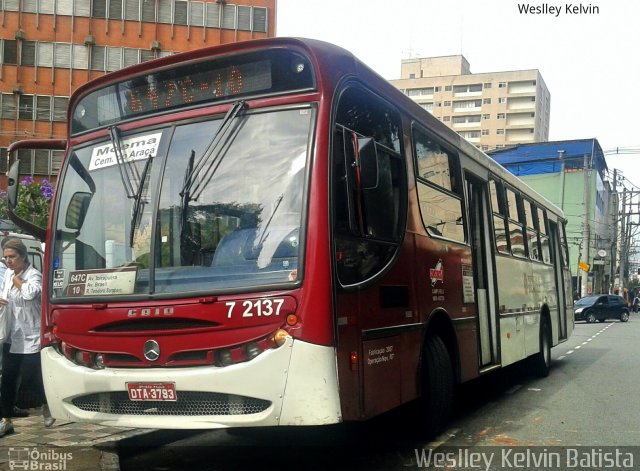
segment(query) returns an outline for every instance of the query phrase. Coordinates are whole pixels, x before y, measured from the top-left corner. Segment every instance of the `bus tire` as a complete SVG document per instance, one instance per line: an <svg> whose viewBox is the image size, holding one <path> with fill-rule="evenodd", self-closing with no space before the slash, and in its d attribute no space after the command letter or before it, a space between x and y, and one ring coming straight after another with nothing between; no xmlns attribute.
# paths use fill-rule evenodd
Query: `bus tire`
<svg viewBox="0 0 640 471"><path fill-rule="evenodd" d="M424 432L427 438L433 438L446 424L452 409L454 389L454 375L450 355L442 339L436 335L429 335L425 342L423 379L422 386L422 417L425 423Z"/></svg>
<svg viewBox="0 0 640 471"><path fill-rule="evenodd" d="M547 317L543 316L541 320L539 336L540 351L538 353L531 357L532 365L535 374L540 377L546 377L549 375L551 364L551 331L549 322Z"/></svg>

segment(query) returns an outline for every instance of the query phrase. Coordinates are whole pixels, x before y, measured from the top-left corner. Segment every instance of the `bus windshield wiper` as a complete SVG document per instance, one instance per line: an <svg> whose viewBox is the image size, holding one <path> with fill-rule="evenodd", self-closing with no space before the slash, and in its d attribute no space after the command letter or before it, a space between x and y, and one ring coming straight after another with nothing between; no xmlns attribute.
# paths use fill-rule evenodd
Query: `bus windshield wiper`
<svg viewBox="0 0 640 471"><path fill-rule="evenodd" d="M275 206L271 213L269 218L266 222L258 240L256 244L255 243L256 247L261 247L264 241L268 235L267 231L284 197L284 192L278 196L276 201Z"/></svg>
<svg viewBox="0 0 640 471"><path fill-rule="evenodd" d="M220 127L211 140L202 155L191 169L185 174L184 185L180 193L183 206L193 200L197 200L201 193L206 187L221 163L224 156L223 151L229 142L229 139L235 127L233 125L236 118L246 107L246 102L242 100L233 104L223 119ZM195 184L194 175L199 174L204 170L205 171Z"/></svg>
<svg viewBox="0 0 640 471"><path fill-rule="evenodd" d="M132 248L134 244L135 232L140 222L140 218L141 210L146 202L146 200L142 197L152 160L150 156L147 159L141 175L134 201L131 220L130 239L129 244Z"/></svg>
<svg viewBox="0 0 640 471"><path fill-rule="evenodd" d="M142 173L140 174L135 164L124 155L122 140L119 128L117 126L113 126L108 129L110 137L124 189L129 199L134 199L131 219L129 245L133 248L134 242L135 232L139 223L141 209L143 205L143 193L151 162L151 156L147 157Z"/></svg>

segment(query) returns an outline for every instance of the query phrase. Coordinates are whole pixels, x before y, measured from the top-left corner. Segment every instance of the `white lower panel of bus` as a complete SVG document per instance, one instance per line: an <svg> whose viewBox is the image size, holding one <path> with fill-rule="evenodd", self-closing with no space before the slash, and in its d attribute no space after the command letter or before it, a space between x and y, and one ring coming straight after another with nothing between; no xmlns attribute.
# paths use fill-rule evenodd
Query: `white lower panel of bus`
<svg viewBox="0 0 640 471"><path fill-rule="evenodd" d="M252 426L297 425L319 425L341 422L335 349L311 344L289 338L286 344L277 349L265 352L248 362L226 367L204 366L180 368L111 368L95 370L73 364L51 347L45 348L41 353L44 383L48 402L53 417L64 420L97 423L113 426L149 428L218 428ZM131 396L146 400L130 400Z"/></svg>

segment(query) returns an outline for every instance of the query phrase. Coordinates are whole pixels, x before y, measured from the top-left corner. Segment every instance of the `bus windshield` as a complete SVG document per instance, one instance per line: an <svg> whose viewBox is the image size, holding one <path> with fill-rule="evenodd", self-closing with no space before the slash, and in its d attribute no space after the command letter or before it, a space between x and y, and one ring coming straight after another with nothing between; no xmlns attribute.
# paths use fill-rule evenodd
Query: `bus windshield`
<svg viewBox="0 0 640 471"><path fill-rule="evenodd" d="M249 288L297 281L302 252L301 239L307 163L314 112L311 107L255 112L238 111L229 114L223 119L173 124L162 127L125 133L112 127L109 139L72 149L59 184L59 215L55 225L53 248L52 298L61 298L182 293Z"/></svg>

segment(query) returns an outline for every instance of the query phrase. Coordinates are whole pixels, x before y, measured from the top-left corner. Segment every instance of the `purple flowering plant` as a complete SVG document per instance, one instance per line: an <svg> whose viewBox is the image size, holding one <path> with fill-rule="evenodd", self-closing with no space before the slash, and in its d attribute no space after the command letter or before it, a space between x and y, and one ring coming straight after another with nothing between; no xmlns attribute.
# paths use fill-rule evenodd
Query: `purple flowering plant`
<svg viewBox="0 0 640 471"><path fill-rule="evenodd" d="M48 180L36 181L31 176L25 176L21 182L18 193L18 199L15 211L17 215L43 228L47 228L51 201L53 196L54 188ZM0 194L0 217L7 218L7 209L6 192L2 191Z"/></svg>

